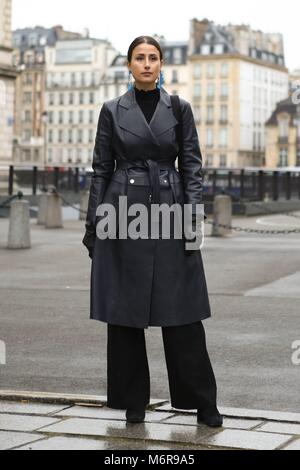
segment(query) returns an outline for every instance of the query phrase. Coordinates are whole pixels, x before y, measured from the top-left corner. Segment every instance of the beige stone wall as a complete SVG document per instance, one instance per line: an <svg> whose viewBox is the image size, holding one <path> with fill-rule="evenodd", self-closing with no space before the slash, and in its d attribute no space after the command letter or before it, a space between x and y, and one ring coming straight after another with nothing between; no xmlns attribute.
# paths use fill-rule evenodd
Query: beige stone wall
<svg viewBox="0 0 300 470"><path fill-rule="evenodd" d="M14 106L14 77L10 70L11 60L11 52L10 50L12 41L11 26L11 0L0 0L0 73L0 165L8 164L12 162L12 150L13 128L12 122Z"/></svg>
<svg viewBox="0 0 300 470"><path fill-rule="evenodd" d="M0 164L7 163L11 162L12 158L12 149L13 127L12 125L8 125L8 119L13 116L14 96L14 81L11 79L4 80L0 78L2 85L4 82L5 90L5 99L0 106Z"/></svg>
<svg viewBox="0 0 300 470"><path fill-rule="evenodd" d="M12 0L0 0L0 13L1 11L0 20L0 46L5 46L3 47L11 48L12 44L11 20L11 18Z"/></svg>

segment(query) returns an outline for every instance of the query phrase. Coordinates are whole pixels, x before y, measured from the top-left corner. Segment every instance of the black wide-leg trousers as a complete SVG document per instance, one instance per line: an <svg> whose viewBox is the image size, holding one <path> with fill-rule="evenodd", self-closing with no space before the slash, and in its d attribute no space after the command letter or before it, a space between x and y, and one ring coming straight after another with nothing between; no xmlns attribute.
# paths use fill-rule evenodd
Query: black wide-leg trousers
<svg viewBox="0 0 300 470"><path fill-rule="evenodd" d="M217 407L217 388L214 374L207 350L205 332L202 322L184 325L168 327L161 327L168 375L170 396L172 407L182 409L197 409L214 412ZM144 329L108 324L107 337L107 407L121 409L146 407L150 401L150 376L146 348Z"/></svg>

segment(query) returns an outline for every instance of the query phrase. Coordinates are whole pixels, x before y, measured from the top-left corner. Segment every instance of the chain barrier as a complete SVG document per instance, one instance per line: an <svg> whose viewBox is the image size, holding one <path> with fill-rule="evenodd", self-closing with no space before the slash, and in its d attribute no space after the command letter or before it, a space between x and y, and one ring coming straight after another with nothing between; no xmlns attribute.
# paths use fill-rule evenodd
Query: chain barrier
<svg viewBox="0 0 300 470"><path fill-rule="evenodd" d="M8 207L9 203L13 200L18 198L20 200L23 196L23 194L20 190L18 193L10 197L6 200L0 204L0 209L3 208L4 208Z"/></svg>
<svg viewBox="0 0 300 470"><path fill-rule="evenodd" d="M87 211L82 210L77 207L69 202L65 198L55 187L51 187L50 189L49 187L50 192L57 194L65 203L68 206L73 208L79 212L85 214L87 214Z"/></svg>
<svg viewBox="0 0 300 470"><path fill-rule="evenodd" d="M229 229L235 231L246 232L246 233L267 234L265 235L272 234L285 234L300 233L300 228L298 229L288 229L280 230L272 229L274 230L262 229L254 229L236 226L225 224L216 223L216 222L209 220L207 220L206 223L219 227Z"/></svg>
<svg viewBox="0 0 300 470"><path fill-rule="evenodd" d="M223 224L217 223L211 220L207 219L205 223L215 226L235 231L239 232L252 233L267 235L272 234L272 235L277 234L295 234L300 233L300 229L288 229L280 230L272 229L274 230L264 229L254 229L237 226L227 225L229 224ZM81 213L87 214L87 211L82 210L75 206L65 199L65 197L54 187L50 189L50 191L57 194L65 203L65 204ZM261 208L263 209L267 209L258 204L253 203ZM270 211L273 215L275 213ZM300 217L296 216L297 218Z"/></svg>

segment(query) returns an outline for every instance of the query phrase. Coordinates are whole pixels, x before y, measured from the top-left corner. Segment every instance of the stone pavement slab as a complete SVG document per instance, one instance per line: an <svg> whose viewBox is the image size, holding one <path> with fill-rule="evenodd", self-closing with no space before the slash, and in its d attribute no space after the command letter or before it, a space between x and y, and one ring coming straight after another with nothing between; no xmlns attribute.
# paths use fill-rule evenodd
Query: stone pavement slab
<svg viewBox="0 0 300 470"><path fill-rule="evenodd" d="M287 443L291 440L290 436L272 433L269 434L265 433L263 434L255 431L235 430L225 430L215 435L205 439L203 439L201 443L239 449L260 450L274 450Z"/></svg>
<svg viewBox="0 0 300 470"><path fill-rule="evenodd" d="M54 433L78 435L95 436L110 438L123 438L138 439L154 441L165 441L181 443L201 444L205 438L217 432L203 425L195 426L168 425L160 423L129 423L118 421L80 418L71 418L62 422L44 427L42 433Z"/></svg>
<svg viewBox="0 0 300 470"><path fill-rule="evenodd" d="M19 402L4 401L0 400L0 413L8 413L21 414L25 412L27 414L45 415L49 415L55 413L57 413L67 408L65 406L61 406L53 404L41 403L31 403L27 401Z"/></svg>
<svg viewBox="0 0 300 470"><path fill-rule="evenodd" d="M33 442L41 439L41 436L36 434L31 433L33 434L23 432L1 431L0 432L0 450L8 450L15 447L20 446L24 444Z"/></svg>
<svg viewBox="0 0 300 470"><path fill-rule="evenodd" d="M263 421L256 420L240 419L236 419L224 418L223 426L224 428L241 429L251 429L263 423ZM165 420L165 424L176 424L191 425L195 425L195 412L191 415L176 415Z"/></svg>
<svg viewBox="0 0 300 470"><path fill-rule="evenodd" d="M112 409L105 407L98 409L91 407L79 406L75 406L56 413L52 416L66 417L64 416L71 417L94 418L102 419L117 420L124 420L125 410L120 410ZM157 413L158 412L146 411L145 422L158 422L166 419L170 417L174 416L174 413L161 412Z"/></svg>
<svg viewBox="0 0 300 470"><path fill-rule="evenodd" d="M16 431L35 431L41 428L50 424L57 423L61 420L57 419L49 418L41 416L21 415L6 414L0 413L0 430L5 431L5 430Z"/></svg>
<svg viewBox="0 0 300 470"><path fill-rule="evenodd" d="M259 416L255 416L256 410L248 410L228 408L229 413L224 413L225 408L219 410L224 414L224 426L220 428L212 428L196 422L196 410L183 410L173 409L169 403L161 406L163 400L155 399L157 405L153 404L147 409L145 422L135 424L126 422L125 410L117 410L106 407L106 399L93 405L88 397L80 396L81 405L76 401L63 408L55 403L60 397L53 394L52 401L38 403L36 391L34 395L35 402L24 401L20 403L6 399L0 403L0 449L33 450L45 449L54 450L64 449L75 450L83 449L98 450L164 450L251 449L255 450L298 449L300 444L300 414L293 414L294 422L280 421L283 416L288 414L259 410ZM260 418L267 414L272 414L272 419ZM18 409L18 413L11 413Z"/></svg>
<svg viewBox="0 0 300 470"><path fill-rule="evenodd" d="M282 450L300 450L300 439L298 439L293 441L288 445Z"/></svg>

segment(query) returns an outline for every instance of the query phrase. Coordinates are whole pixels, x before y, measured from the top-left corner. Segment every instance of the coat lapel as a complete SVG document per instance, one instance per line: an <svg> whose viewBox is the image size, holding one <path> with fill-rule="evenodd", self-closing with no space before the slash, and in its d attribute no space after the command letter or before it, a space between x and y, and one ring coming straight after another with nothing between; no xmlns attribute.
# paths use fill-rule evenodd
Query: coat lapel
<svg viewBox="0 0 300 470"><path fill-rule="evenodd" d="M118 124L121 128L132 133L153 143L158 146L160 145L157 139L158 136L172 127L174 127L178 122L173 114L170 96L162 86L160 92L160 98L149 125L136 99L134 89L127 91L120 99L119 104L123 111L119 113Z"/></svg>

